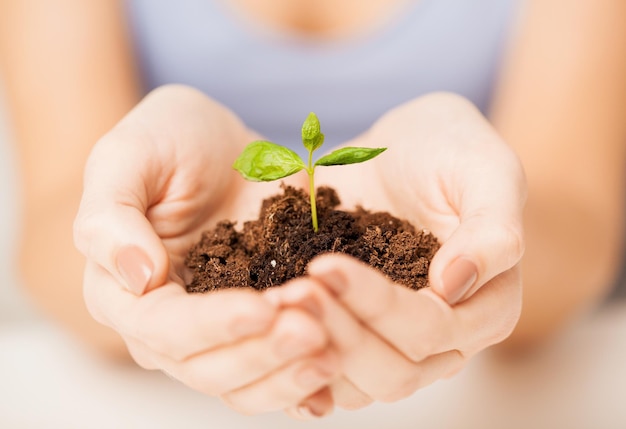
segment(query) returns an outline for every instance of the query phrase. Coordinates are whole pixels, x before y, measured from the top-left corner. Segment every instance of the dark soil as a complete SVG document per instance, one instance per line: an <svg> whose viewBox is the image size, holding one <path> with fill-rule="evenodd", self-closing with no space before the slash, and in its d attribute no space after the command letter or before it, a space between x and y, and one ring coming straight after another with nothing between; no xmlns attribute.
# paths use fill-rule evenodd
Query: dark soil
<svg viewBox="0 0 626 429"><path fill-rule="evenodd" d="M241 231L236 230L234 222L222 221L213 229L203 233L200 241L191 248L186 259L186 265L193 273L193 279L187 287L187 292L205 292L217 289L235 287L249 287L259 290L280 285L296 277L306 275L307 264L317 255L330 252L343 252L369 264L394 281L414 289L419 289L428 286L427 275L430 261L440 246L436 238L427 231L416 230L412 225L385 212L370 212L358 207L354 212L337 210L340 201L333 188L321 187L318 191L317 200L319 231L314 233L311 222L309 194L291 187L284 187L284 193L264 200L258 220L245 222Z"/></svg>

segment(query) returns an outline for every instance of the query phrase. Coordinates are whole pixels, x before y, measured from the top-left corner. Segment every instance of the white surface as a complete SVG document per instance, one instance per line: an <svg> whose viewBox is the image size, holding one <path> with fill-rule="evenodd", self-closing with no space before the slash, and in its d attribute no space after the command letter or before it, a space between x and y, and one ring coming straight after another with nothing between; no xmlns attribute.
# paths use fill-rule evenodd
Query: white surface
<svg viewBox="0 0 626 429"><path fill-rule="evenodd" d="M452 380L442 381L417 393L410 399L394 404L379 404L358 412L338 412L323 421L297 423L280 414L251 417L238 416L216 400L199 395L158 373L125 367L116 367L89 354L62 333L45 324L23 324L0 330L0 428L152 428L236 428L281 429L300 427L306 428L385 429L443 428L476 429L617 429L626 427L626 412L623 399L626 393L626 373L623 367L626 360L626 307L622 304L589 318L546 349L513 365L503 365L485 356L476 358L469 367Z"/></svg>

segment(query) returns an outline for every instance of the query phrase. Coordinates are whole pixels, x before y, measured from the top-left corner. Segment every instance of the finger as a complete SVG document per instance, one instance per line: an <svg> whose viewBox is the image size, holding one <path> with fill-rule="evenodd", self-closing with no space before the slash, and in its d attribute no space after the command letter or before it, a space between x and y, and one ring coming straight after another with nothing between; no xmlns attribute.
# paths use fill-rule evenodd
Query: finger
<svg viewBox="0 0 626 429"><path fill-rule="evenodd" d="M81 208L75 223L75 234L76 245L87 258L100 264L115 276L116 280L134 294L141 295L145 291L161 285L165 282L169 268L169 260L165 249L160 239L155 233L142 210L130 206L118 205L108 209L98 208L94 205L92 210Z"/></svg>
<svg viewBox="0 0 626 429"><path fill-rule="evenodd" d="M182 362L176 362L164 357L157 359L159 365L174 377L194 389L211 396L220 396L252 385L265 379L275 372L279 372L292 363L325 350L328 343L328 339L324 330L309 314L299 309L293 308L283 310L269 332L265 335L253 337L199 354ZM331 361L325 361L320 364L320 373L326 377L331 373ZM309 391L297 400L299 401L313 392ZM286 383L283 378L276 378L282 382ZM287 405L292 405L297 402L293 402ZM295 366L291 371L296 371ZM280 409L285 408L284 404Z"/></svg>
<svg viewBox="0 0 626 429"><path fill-rule="evenodd" d="M363 408L372 404L374 400L367 394L362 391L351 382L351 381L344 376L333 381L331 385L331 389L335 403L339 407L346 410L357 410Z"/></svg>
<svg viewBox="0 0 626 429"><path fill-rule="evenodd" d="M86 267L84 292L86 304L90 312L99 322L111 327L124 336L138 340L154 351L180 361L201 352L236 342L242 338L261 334L270 330L276 316L276 308L257 291L230 289L208 294L188 294L181 285L171 282L142 296L138 297L124 289L105 269L93 263L88 263Z"/></svg>
<svg viewBox="0 0 626 429"><path fill-rule="evenodd" d="M148 288L152 288L165 282L169 267L168 256L160 238L147 218L147 212L159 191L156 178L159 174L156 170L157 160L151 155L151 148L137 144L138 136L113 132L98 142L91 154L85 170L84 189L78 213L74 222L74 238L76 247L89 259L103 266L131 291L136 294L141 294ZM151 186L143 181L152 181Z"/></svg>
<svg viewBox="0 0 626 429"><path fill-rule="evenodd" d="M220 397L232 408L242 413L250 415L280 410L294 406L329 384L339 371L339 363L336 354L329 349L320 354L299 360L247 386L224 394ZM311 417L320 417L328 413L327 404L319 399L327 400L329 398L325 397L309 401L306 408L299 408L301 413L308 411Z"/></svg>
<svg viewBox="0 0 626 429"><path fill-rule="evenodd" d="M339 353L344 374L358 389L374 399L386 402L396 401L405 397L427 384L448 373L463 363L464 359L458 352L442 353L436 356L429 356L421 362L412 362L383 340L365 327L328 294L317 282L308 281L292 282L280 290L268 292L279 296L283 303L296 306L298 302L314 297L319 301L323 311L322 319L329 333L333 345ZM339 399L336 404L340 405Z"/></svg>
<svg viewBox="0 0 626 429"><path fill-rule="evenodd" d="M308 269L311 277L319 281L333 292L338 300L366 326L391 344L412 362L419 362L427 357L460 348L464 353L484 348L506 338L517 322L521 309L521 281L518 267L501 274L478 291L474 298L452 307L439 295L428 288L415 291L394 283L376 270L346 255L324 255L312 261Z"/></svg>
<svg viewBox="0 0 626 429"><path fill-rule="evenodd" d="M439 296L431 291L424 289L417 292L404 286L395 283L376 270L349 256L338 255L324 255L313 260L309 265L308 270L311 277L326 286L334 295L362 324L392 345L411 361L419 362L428 356L441 353L454 348L457 341L467 331L457 332L458 323L453 309Z"/></svg>
<svg viewBox="0 0 626 429"><path fill-rule="evenodd" d="M75 246L89 259L102 265L133 293L138 294L163 284L167 278L169 261L161 239L180 235L198 225L206 216L211 202L223 198L229 182L234 176L229 160L234 159L234 152L247 136L244 127L232 114L196 91L180 86L171 86L153 91L114 128L95 145L85 168L83 195L74 225ZM221 143L220 151L212 151L209 143ZM206 176L205 171L211 171L210 179Z"/></svg>
<svg viewBox="0 0 626 429"><path fill-rule="evenodd" d="M522 213L526 199L524 174L518 159L500 140L483 145L488 146L492 156L497 152L498 163L487 165L477 160L472 164L482 166L482 170L474 172L457 191L450 191L451 204L458 213L459 224L449 237L444 237L445 241L432 260L429 271L429 278L432 288L452 305L469 297L480 287L499 274L511 268L521 260L525 248L522 221ZM500 177L504 180L494 181L492 177Z"/></svg>
<svg viewBox="0 0 626 429"><path fill-rule="evenodd" d="M458 336L458 346L465 356L469 357L490 346L505 340L512 332L520 317L522 306L522 283L520 266L517 265L511 269L500 274L479 289L471 299L466 300L453 308L456 314L457 326L463 333Z"/></svg>
<svg viewBox="0 0 626 429"><path fill-rule="evenodd" d="M449 239L442 246L433 259L429 272L430 283L433 289L441 295L451 304L456 304L472 295L484 284L497 275L511 268L519 262L523 253L523 244L521 227L504 226L489 218L477 216L463 221L459 227Z"/></svg>
<svg viewBox="0 0 626 429"><path fill-rule="evenodd" d="M318 418L330 415L332 413L334 406L333 395L330 387L326 386L324 387L308 397L298 405L286 408L285 413L294 419L305 420Z"/></svg>

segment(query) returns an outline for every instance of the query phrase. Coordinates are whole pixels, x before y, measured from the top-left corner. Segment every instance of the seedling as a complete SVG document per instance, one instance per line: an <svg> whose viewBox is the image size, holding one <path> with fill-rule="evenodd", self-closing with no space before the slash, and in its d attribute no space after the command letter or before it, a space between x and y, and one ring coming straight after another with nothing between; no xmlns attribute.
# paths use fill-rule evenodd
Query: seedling
<svg viewBox="0 0 626 429"><path fill-rule="evenodd" d="M310 113L302 125L302 142L308 153L308 164L297 153L290 149L268 141L260 140L248 144L232 166L246 179L252 181L274 181L294 174L304 169L307 173L309 178L309 188L312 223L314 231L318 232L318 223L316 205L314 178L314 171L317 166L345 165L363 162L372 159L387 149L384 148L344 147L320 158L313 164L313 152L322 146L324 139L324 135L320 130L320 123L315 113Z"/></svg>

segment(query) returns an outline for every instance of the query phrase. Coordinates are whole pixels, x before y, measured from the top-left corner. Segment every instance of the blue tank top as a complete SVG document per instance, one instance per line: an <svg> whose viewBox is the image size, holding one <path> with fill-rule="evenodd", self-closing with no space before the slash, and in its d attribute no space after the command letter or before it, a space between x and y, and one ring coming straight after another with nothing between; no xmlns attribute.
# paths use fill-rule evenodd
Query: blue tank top
<svg viewBox="0 0 626 429"><path fill-rule="evenodd" d="M311 110L319 116L329 146L346 141L367 130L374 121L389 109L413 98L434 91L452 91L471 99L484 113L488 107L493 86L514 13L520 0L417 0L383 28L359 37L335 42L321 42L247 25L234 17L217 0L178 0L174 2L156 2L152 0L127 0L129 19L147 91L165 83L183 83L197 88L229 107L250 127L275 142L287 145L302 154L299 126Z"/></svg>

